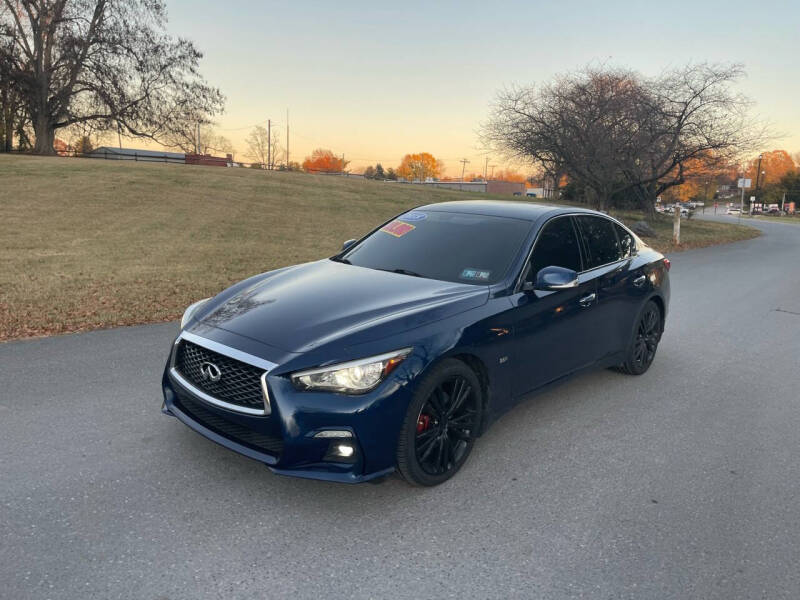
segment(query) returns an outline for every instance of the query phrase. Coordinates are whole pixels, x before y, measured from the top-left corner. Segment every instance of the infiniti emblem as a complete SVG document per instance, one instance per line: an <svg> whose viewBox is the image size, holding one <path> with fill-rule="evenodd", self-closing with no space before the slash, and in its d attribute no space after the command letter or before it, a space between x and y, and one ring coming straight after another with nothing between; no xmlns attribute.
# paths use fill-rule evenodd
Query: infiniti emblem
<svg viewBox="0 0 800 600"><path fill-rule="evenodd" d="M201 374L204 380L209 381L215 383L219 381L221 377L221 371L218 366L210 362L206 361L201 364L200 369Z"/></svg>

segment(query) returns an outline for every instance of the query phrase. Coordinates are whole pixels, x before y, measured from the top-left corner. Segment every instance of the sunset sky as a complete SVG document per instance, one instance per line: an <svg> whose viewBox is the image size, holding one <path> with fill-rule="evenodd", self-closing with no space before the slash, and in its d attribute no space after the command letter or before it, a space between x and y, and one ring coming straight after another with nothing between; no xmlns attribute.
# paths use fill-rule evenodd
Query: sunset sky
<svg viewBox="0 0 800 600"><path fill-rule="evenodd" d="M265 124L270 117L285 142L286 108L290 109L290 158L300 161L317 146L344 153L354 171L375 163L396 167L405 153L427 151L444 160L448 174L460 174L460 158L470 159L467 171L482 171L485 157L476 133L497 90L509 84L542 82L592 61L636 69L647 76L690 61L732 61L744 63L748 75L738 88L755 101L754 115L769 119L784 137L771 145L794 152L800 150L800 2L615 2L403 2L385 6L378 2L293 2L168 0L171 33L194 40L205 54L201 71L227 95L227 110L219 121L219 131L234 143L240 159L246 160L244 138L254 124ZM504 165L500 157L490 156L490 164Z"/></svg>

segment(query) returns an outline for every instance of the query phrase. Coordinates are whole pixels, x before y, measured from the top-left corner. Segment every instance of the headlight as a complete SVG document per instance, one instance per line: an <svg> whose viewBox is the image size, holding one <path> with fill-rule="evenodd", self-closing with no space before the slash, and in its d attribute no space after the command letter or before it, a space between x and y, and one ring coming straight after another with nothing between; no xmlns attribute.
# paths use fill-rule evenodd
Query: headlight
<svg viewBox="0 0 800 600"><path fill-rule="evenodd" d="M207 298L196 302L190 305L185 311L182 317L180 326L182 330L188 321L190 320L195 311L199 308L206 302L211 298Z"/></svg>
<svg viewBox="0 0 800 600"><path fill-rule="evenodd" d="M333 391L351 394L357 394L364 393L373 389L398 365L406 358L411 351L411 347L394 352L330 366L302 371L293 374L291 378L294 385L298 388L304 390L316 390Z"/></svg>

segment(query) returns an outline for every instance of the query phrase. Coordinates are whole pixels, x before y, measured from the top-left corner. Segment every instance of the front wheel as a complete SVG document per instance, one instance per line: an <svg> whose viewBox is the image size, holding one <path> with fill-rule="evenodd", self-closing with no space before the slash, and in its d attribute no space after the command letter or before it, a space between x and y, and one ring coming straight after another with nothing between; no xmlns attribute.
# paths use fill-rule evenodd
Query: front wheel
<svg viewBox="0 0 800 600"><path fill-rule="evenodd" d="M397 460L398 469L406 480L414 485L429 486L440 484L454 475L466 461L472 449L481 420L482 410L482 399L480 383L473 370L464 363L454 359L447 359L435 367L420 384L409 407L398 441Z"/></svg>
<svg viewBox="0 0 800 600"><path fill-rule="evenodd" d="M638 320L634 336L625 361L619 368L622 372L633 375L641 375L648 370L654 359L663 331L663 321L660 309L656 303L651 300L645 306Z"/></svg>

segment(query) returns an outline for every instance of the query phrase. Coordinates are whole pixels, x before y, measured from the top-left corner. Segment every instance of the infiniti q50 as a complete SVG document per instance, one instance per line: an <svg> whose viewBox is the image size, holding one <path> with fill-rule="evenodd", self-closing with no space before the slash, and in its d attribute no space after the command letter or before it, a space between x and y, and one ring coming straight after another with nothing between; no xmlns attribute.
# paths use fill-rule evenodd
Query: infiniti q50
<svg viewBox="0 0 800 600"><path fill-rule="evenodd" d="M464 201L421 206L382 224L361 239L348 241L336 256L256 275L186 309L163 375L164 413L174 416L206 438L263 463L276 473L343 482L362 482L397 471L410 483L428 486L444 482L463 466L479 436L503 413L532 392L588 369L609 367L637 376L650 368L663 332L670 297L669 261L613 218L594 211L516 202Z"/></svg>

